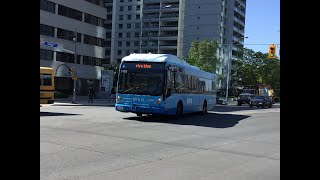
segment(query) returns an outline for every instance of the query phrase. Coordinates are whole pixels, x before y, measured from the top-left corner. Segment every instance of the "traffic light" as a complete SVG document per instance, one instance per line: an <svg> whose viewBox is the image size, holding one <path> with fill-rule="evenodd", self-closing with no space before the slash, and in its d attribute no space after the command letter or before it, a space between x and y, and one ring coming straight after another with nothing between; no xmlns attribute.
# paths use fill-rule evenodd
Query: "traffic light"
<svg viewBox="0 0 320 180"><path fill-rule="evenodd" d="M275 44L271 44L270 46L269 44L268 57L269 58L276 58L276 45Z"/></svg>
<svg viewBox="0 0 320 180"><path fill-rule="evenodd" d="M69 73L72 79L73 80L77 80L77 73L75 68L69 68Z"/></svg>

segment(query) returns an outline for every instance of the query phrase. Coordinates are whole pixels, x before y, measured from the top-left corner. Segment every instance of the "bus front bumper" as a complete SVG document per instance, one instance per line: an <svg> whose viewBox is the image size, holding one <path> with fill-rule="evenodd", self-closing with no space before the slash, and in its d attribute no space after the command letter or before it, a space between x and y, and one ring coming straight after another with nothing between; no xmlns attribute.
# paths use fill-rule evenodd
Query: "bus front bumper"
<svg viewBox="0 0 320 180"><path fill-rule="evenodd" d="M150 114L166 114L164 107L156 106L134 106L118 104L115 106L115 110L122 112L131 112L135 113Z"/></svg>

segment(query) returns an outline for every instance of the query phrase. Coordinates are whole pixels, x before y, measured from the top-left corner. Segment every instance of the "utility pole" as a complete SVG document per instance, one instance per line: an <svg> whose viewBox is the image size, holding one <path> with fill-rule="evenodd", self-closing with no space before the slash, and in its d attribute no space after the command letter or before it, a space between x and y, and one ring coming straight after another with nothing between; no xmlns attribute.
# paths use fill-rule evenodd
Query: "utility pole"
<svg viewBox="0 0 320 180"><path fill-rule="evenodd" d="M72 70L73 87L73 96L72 103L74 103L75 105L76 101L75 103L76 95L76 81L77 77L75 67L73 67ZM75 30L74 35L74 36L73 40L75 44L74 47L75 45L74 54L74 62L76 65L77 61L77 54L76 50L77 48L76 43L77 45L77 33Z"/></svg>

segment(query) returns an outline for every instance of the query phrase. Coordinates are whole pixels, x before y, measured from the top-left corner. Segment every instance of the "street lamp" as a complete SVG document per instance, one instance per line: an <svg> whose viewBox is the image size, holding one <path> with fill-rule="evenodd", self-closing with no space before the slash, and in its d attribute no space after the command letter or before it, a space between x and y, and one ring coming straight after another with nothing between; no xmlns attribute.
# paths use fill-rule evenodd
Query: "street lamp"
<svg viewBox="0 0 320 180"><path fill-rule="evenodd" d="M162 8L162 2L161 0L160 1L159 13L158 20L158 52L156 53L160 54L160 26L161 28L160 24L160 19L162 10L161 12ZM167 5L163 7L164 8L169 8L173 5Z"/></svg>
<svg viewBox="0 0 320 180"><path fill-rule="evenodd" d="M244 36L239 38L238 39L238 40L234 42L232 42L229 46L228 56L227 71L227 77L226 92L225 103L227 102L228 94L229 87L229 83L230 69L231 69L230 66L231 66L230 64L232 60L232 50L234 43L236 43L240 41L242 39L247 38L249 38Z"/></svg>

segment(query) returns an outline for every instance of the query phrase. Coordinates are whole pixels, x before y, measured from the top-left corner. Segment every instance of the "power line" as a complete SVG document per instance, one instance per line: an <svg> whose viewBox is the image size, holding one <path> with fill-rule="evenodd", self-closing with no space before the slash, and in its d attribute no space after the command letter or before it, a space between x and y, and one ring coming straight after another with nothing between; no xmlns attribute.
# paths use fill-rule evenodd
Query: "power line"
<svg viewBox="0 0 320 180"><path fill-rule="evenodd" d="M271 44L280 45L280 43L278 44L274 43L270 43L268 44L242 44L245 45L270 45Z"/></svg>

